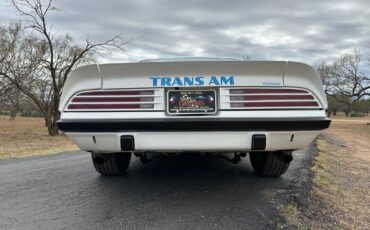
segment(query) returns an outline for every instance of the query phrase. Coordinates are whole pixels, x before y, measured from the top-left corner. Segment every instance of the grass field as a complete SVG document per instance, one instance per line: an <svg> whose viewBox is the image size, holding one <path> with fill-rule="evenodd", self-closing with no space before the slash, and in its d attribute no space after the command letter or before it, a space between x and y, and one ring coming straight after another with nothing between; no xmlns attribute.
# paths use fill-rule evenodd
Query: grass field
<svg viewBox="0 0 370 230"><path fill-rule="evenodd" d="M345 118L344 116L332 117L333 120L330 128L324 131L322 135L315 141L319 152L311 169L314 173L312 186L309 197L308 207L299 207L294 203L290 203L284 206L284 214L288 223L298 229L370 229L370 123L370 118Z"/></svg>
<svg viewBox="0 0 370 230"><path fill-rule="evenodd" d="M18 117L14 120L10 120L8 116L0 116L0 159L32 156L48 154L66 151L77 150L77 147L63 135L55 137L52 137L47 134L47 129L44 124L44 120L41 118L30 118Z"/></svg>

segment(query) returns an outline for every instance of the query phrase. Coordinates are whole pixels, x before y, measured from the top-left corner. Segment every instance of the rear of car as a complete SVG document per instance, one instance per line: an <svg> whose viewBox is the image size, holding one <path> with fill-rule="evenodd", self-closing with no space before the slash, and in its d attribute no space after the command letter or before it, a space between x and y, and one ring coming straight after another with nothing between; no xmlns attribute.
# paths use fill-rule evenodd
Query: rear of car
<svg viewBox="0 0 370 230"><path fill-rule="evenodd" d="M94 165L98 172L104 175L120 174L126 170L132 153L146 159L148 154L172 154L195 152L211 154L230 153L237 157L249 152L253 167L259 175L280 175L288 169L292 151L306 147L321 131L329 126L330 121L326 116L327 101L319 78L314 70L308 65L292 62L252 61L244 61L225 59L169 60L119 64L90 65L78 68L70 75L64 87L60 105L61 117L58 126L68 136L83 150L92 152Z"/></svg>

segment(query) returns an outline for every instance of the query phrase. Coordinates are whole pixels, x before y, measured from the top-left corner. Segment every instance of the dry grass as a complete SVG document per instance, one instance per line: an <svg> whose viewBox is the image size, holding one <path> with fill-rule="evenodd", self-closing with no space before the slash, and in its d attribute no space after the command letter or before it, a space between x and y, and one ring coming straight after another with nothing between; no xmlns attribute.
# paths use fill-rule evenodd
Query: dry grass
<svg viewBox="0 0 370 230"><path fill-rule="evenodd" d="M295 203L285 203L279 207L279 211L280 211L282 216L284 217L289 226L293 226L300 227L302 226L300 218L301 213L299 209ZM283 226L279 226L279 228L284 228Z"/></svg>
<svg viewBox="0 0 370 230"><path fill-rule="evenodd" d="M47 131L42 118L30 118L18 117L14 120L10 120L8 116L0 116L0 159L32 156L48 154L66 151L77 150L77 147L63 135L55 137L48 136Z"/></svg>
<svg viewBox="0 0 370 230"><path fill-rule="evenodd" d="M309 197L309 207L300 208L296 209L299 214L290 212L291 209L282 209L284 217L291 226L295 226L300 229L370 229L370 124L370 118L358 118L332 117L333 121L331 127L324 132L323 136L317 139L316 142L319 154L315 159L312 169L314 173L313 184ZM293 203L290 207L294 207Z"/></svg>
<svg viewBox="0 0 370 230"><path fill-rule="evenodd" d="M334 138L336 143L332 141L320 141L318 144L319 149L323 154L320 155L321 159L317 159L316 168L312 168L316 172L314 194L322 197L323 201L327 201L327 207L333 211L331 212L338 222L338 226L343 229L370 229L370 123L370 118L359 119L347 118L338 120L334 119L331 128L324 132L325 134ZM362 121L360 122L352 122L354 121Z"/></svg>

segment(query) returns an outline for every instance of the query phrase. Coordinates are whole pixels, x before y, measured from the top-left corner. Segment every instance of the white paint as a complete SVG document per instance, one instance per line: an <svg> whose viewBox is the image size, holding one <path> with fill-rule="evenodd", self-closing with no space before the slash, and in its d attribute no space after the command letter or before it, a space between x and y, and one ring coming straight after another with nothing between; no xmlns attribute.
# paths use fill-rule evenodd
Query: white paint
<svg viewBox="0 0 370 230"><path fill-rule="evenodd" d="M94 112L90 111L80 112L64 111L66 105L73 95L79 92L98 89L106 90L117 89L152 89L151 76L203 76L206 80L212 76L234 76L235 87L262 87L267 84L276 87L289 87L306 89L314 95L320 104L322 109L299 109L253 110L222 111L228 108L228 99L226 87L207 87L207 89L215 89L218 94L218 105L220 109L216 114L205 116L192 116L189 118L207 119L211 117L222 118L285 118L289 119L300 118L327 118L323 109L327 108L327 101L319 78L314 69L306 64L291 62L251 61L236 61L232 60L218 61L173 61L169 60L164 62L151 62L116 64L91 65L78 68L71 73L64 87L60 105L61 117L62 121L75 120L84 121L88 120L151 119L190 119L184 116L170 116L165 112L166 104L165 94L169 88L157 87L154 111L143 111L139 112L129 111L108 111ZM136 150L141 151L249 151L251 147L251 138L253 134L265 134L267 138L266 150L269 151L304 148L321 132L317 131L270 132L258 132L232 131L228 132L132 132L102 133L66 133L82 150L102 152L120 152L120 135L134 135ZM186 89L205 88L204 86L191 87L187 86ZM295 139L290 141L293 134ZM95 135L96 143L92 140Z"/></svg>
<svg viewBox="0 0 370 230"><path fill-rule="evenodd" d="M127 119L153 119L157 118L176 119L187 119L190 117L178 116L170 116L164 111L159 111L155 112L64 112L60 115L62 120L94 120ZM238 111L217 111L219 112L211 117L226 118L326 118L325 110L267 110L262 112L259 110L242 111L236 110ZM191 116L191 118L204 119L209 119L211 116Z"/></svg>
<svg viewBox="0 0 370 230"><path fill-rule="evenodd" d="M120 135L132 135L135 140L135 151L208 151L212 152L223 151L250 151L252 135L257 134L262 134L266 135L266 151L298 149L306 147L321 131L265 132L245 132L241 131L233 132L228 132L221 131L217 132L130 132L108 133L66 133L66 135L74 141L82 150L100 152L118 152L122 151L120 147ZM291 135L295 136L291 143ZM96 144L93 140L93 136L95 136Z"/></svg>

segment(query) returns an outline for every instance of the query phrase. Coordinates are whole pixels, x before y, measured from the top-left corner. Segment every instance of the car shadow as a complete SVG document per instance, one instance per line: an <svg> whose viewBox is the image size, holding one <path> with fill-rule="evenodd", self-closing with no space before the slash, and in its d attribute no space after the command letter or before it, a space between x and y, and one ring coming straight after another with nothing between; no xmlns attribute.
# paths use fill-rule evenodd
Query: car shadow
<svg viewBox="0 0 370 230"><path fill-rule="evenodd" d="M142 225L139 220L143 218L157 218L154 222L158 228L162 228L164 223L167 226L179 227L178 223L173 222L179 218L186 220L198 221L202 223L202 216L207 216L213 221L226 224L236 218L252 218L254 222L260 226L272 226L277 211L273 196L277 189L283 187L287 180L283 178L266 178L255 175L250 165L248 158L243 158L239 164L233 164L223 159L196 155L183 155L158 160L144 165L136 158L133 159L127 175L111 177L96 176L95 183L96 194L94 200L90 202L90 210L98 211L99 221L103 222L107 219L123 218L127 221L131 220L138 224L137 228L153 227ZM244 226L233 223L235 227L246 228ZM179 225L185 228L187 225Z"/></svg>
<svg viewBox="0 0 370 230"><path fill-rule="evenodd" d="M101 184L109 183L112 187L112 183L117 186L124 186L128 183L136 183L141 184L145 182L145 186L149 186L153 181L153 185L158 185L158 183L166 183L166 185L171 187L182 186L187 183L193 184L197 182L200 185L212 184L212 180L216 180L220 182L228 183L240 180L244 182L250 181L269 182L280 180L280 178L262 177L255 174L251 166L248 158L242 158L241 162L237 164L234 164L224 159L218 157L195 155L183 155L160 158L146 164L142 164L137 157L133 157L127 174L119 176L108 177L104 176L99 176L96 178Z"/></svg>

